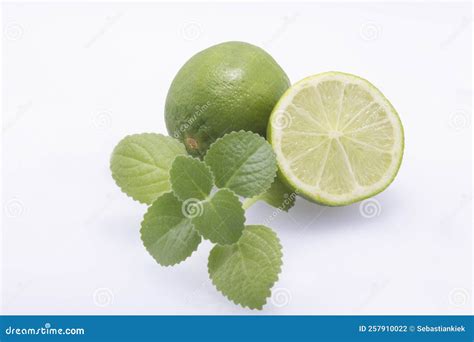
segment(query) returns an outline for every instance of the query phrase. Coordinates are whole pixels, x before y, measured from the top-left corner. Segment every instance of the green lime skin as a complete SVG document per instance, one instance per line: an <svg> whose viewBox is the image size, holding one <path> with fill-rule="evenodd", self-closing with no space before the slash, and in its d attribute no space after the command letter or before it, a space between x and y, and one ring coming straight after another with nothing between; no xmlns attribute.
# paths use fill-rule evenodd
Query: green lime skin
<svg viewBox="0 0 474 342"><path fill-rule="evenodd" d="M218 138L229 132L243 130L255 132L265 137L268 120L273 108L281 96L290 86L289 79L283 70L269 54L259 47L243 42L226 42L208 48L198 53L189 59L178 72L171 85L166 99L165 110L165 120L168 132L172 136L182 141L191 155L200 157L204 156L209 146Z"/></svg>

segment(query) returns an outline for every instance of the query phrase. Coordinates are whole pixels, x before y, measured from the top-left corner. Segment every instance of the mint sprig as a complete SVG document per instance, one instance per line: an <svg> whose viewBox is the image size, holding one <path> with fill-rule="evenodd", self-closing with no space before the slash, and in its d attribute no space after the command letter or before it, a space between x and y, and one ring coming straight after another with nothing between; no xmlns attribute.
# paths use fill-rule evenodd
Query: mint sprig
<svg viewBox="0 0 474 342"><path fill-rule="evenodd" d="M253 133L241 131L227 134L213 143L203 161L185 155L185 147L173 138L149 133L132 135L123 139L114 150L111 160L112 177L126 194L143 203L151 204L144 216L140 230L143 243L148 252L160 265L169 266L182 262L195 251L203 238L217 244L210 253L208 265L209 275L216 288L235 303L253 309L261 309L270 295L271 288L278 278L282 263L281 245L276 235L270 228L263 226L245 226L245 209L259 199L283 210L289 210L295 199L288 200L289 191L276 177L276 158L270 145L261 137ZM238 196L247 197L243 206Z"/></svg>
<svg viewBox="0 0 474 342"><path fill-rule="evenodd" d="M210 193L213 186L213 176L208 166L199 160L188 156L177 156L173 163L170 172L170 176L171 186L173 191L177 197L184 201L191 198L199 200L204 200Z"/></svg>
<svg viewBox="0 0 474 342"><path fill-rule="evenodd" d="M238 197L231 191L225 188L221 189L212 195L210 193L213 186L213 176L208 166L203 162L195 158L183 156L178 156L173 163L170 171L171 187L175 195L183 201L183 214L190 219L194 227L200 235L214 243L225 244L235 243L240 238L244 226L245 218L244 211Z"/></svg>
<svg viewBox="0 0 474 342"><path fill-rule="evenodd" d="M242 234L242 230L244 229L245 213L241 203L236 195L231 191L227 189L219 189L212 197L207 200L202 202L202 213L193 218L192 222L195 228L204 238L221 245L230 244L237 242Z"/></svg>
<svg viewBox="0 0 474 342"><path fill-rule="evenodd" d="M174 159L179 155L184 155L186 152L184 145L177 140L160 134L149 133L131 135L126 137L119 142L112 153L110 164L113 178L125 194L142 203L150 204L161 195L170 190L169 170Z"/></svg>
<svg viewBox="0 0 474 342"><path fill-rule="evenodd" d="M257 134L250 132L241 131L230 133L219 139L211 145L204 159L211 169L215 177L216 185L220 188L229 188L237 194L246 197L252 197L264 192L269 188L275 177L277 169L277 165L275 155L271 146L265 139Z"/></svg>
<svg viewBox="0 0 474 342"><path fill-rule="evenodd" d="M165 193L154 202L148 209L144 216L141 226L141 238L145 247L150 254L160 265L167 266L176 264L184 260L192 254L197 248L201 241L201 237L194 229L190 219L183 214L183 203L177 199L173 193Z"/></svg>
<svg viewBox="0 0 474 342"><path fill-rule="evenodd" d="M241 238L235 244L226 246L215 246L211 251L209 257L208 266L209 274L216 288L231 300L238 304L254 309L261 309L266 302L266 298L270 296L270 289L277 280L281 270L282 260L281 246L278 238L274 232L269 228L261 225L253 225L245 227Z"/></svg>

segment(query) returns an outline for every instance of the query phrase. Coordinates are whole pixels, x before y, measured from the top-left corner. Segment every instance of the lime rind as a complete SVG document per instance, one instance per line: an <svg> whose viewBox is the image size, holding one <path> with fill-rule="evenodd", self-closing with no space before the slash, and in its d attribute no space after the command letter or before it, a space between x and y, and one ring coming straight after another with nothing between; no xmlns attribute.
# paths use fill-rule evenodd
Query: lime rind
<svg viewBox="0 0 474 342"><path fill-rule="evenodd" d="M276 152L278 165L283 177L284 182L302 196L317 203L329 206L339 206L351 204L373 196L385 190L394 180L399 170L403 156L404 148L404 133L402 124L398 114L393 106L377 88L368 81L358 76L340 72L326 72L305 78L294 85L285 92L275 107L271 115L267 129L267 137ZM358 85L372 96L375 102L383 107L393 128L394 140L392 152L392 161L388 169L380 180L369 186L363 186L346 193L338 195L329 193L321 190L318 186L312 186L302 181L294 173L289 166L288 162L282 152L281 140L283 135L281 127L279 127L282 123L277 116L291 104L296 94L306 86L311 85L319 84L323 81L331 81L333 80Z"/></svg>

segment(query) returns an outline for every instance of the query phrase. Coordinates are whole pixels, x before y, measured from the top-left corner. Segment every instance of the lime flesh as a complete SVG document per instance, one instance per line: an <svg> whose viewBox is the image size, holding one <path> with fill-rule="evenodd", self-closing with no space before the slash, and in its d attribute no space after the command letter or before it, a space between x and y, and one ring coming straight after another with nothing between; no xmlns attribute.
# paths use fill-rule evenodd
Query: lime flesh
<svg viewBox="0 0 474 342"><path fill-rule="evenodd" d="M367 81L357 76L338 72L328 72L305 78L286 91L272 112L268 126L268 138L276 153L279 167L284 180L297 192L308 199L324 205L337 206L350 204L372 196L384 190L394 179L399 169L403 155L404 143L403 127L396 111L380 91Z"/></svg>

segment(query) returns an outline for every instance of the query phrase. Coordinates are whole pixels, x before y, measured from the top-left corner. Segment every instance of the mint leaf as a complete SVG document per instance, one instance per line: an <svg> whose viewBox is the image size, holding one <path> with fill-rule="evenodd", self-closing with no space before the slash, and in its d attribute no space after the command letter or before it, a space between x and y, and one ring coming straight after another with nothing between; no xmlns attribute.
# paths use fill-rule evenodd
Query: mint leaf
<svg viewBox="0 0 474 342"><path fill-rule="evenodd" d="M150 204L162 194L170 190L169 173L173 160L179 155L184 155L186 152L184 146L175 139L158 134L149 133L129 135L120 141L113 151L110 162L110 168L112 172L112 176L122 191L134 199L142 203Z"/></svg>
<svg viewBox="0 0 474 342"><path fill-rule="evenodd" d="M244 211L238 198L233 192L227 189L220 189L210 198L201 202L192 201L191 199L186 203L188 207L184 207L184 212L191 212L191 216L192 222L195 228L202 236L214 243L223 244L230 244L235 242L241 237L245 220Z"/></svg>
<svg viewBox="0 0 474 342"><path fill-rule="evenodd" d="M275 155L269 143L262 137L257 134L250 132L240 131L227 134L212 144L205 157L205 161L214 175L217 187L222 188L228 188L232 190L237 194L246 197L252 197L265 191L269 188L275 177L277 167Z"/></svg>
<svg viewBox="0 0 474 342"><path fill-rule="evenodd" d="M274 232L269 228L259 225L250 225L245 228L242 236L237 243L226 246L215 246L211 251L209 256L208 267L210 278L218 290L235 303L253 309L261 309L266 302L266 300L271 294L270 290L274 283L278 280L278 276L281 270L282 260L281 246L278 238Z"/></svg>
<svg viewBox="0 0 474 342"><path fill-rule="evenodd" d="M183 215L182 208L182 202L177 199L173 193L165 193L160 197L148 208L141 225L141 238L146 249L158 263L164 266L174 265L184 260L192 254L197 248L201 240L199 234L194 230L190 220Z"/></svg>
<svg viewBox="0 0 474 342"><path fill-rule="evenodd" d="M294 206L296 198L296 192L292 191L284 184L281 181L278 177L276 177L270 188L265 192L250 199L245 201L249 201L252 203L261 200L274 207L287 212L290 208ZM244 208L246 203L244 201Z"/></svg>
<svg viewBox="0 0 474 342"><path fill-rule="evenodd" d="M194 158L186 156L177 156L173 163L170 172L170 176L171 186L174 193L179 199L184 201L191 198L202 200L208 196L213 186L213 181L212 174L208 166L203 162Z"/></svg>

